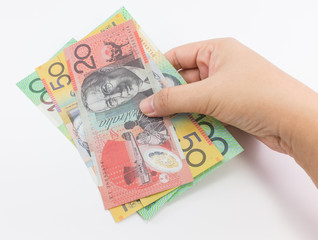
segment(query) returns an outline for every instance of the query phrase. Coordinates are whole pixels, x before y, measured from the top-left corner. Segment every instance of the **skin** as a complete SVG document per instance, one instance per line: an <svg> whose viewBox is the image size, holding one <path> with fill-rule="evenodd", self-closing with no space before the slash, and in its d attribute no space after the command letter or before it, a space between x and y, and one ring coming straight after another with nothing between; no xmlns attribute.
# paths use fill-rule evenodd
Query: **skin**
<svg viewBox="0 0 318 240"><path fill-rule="evenodd" d="M236 40L231 38L216 39L193 43L175 48L166 53L167 58L189 84L164 89L141 102L140 107L144 114L150 117L167 116L174 113L189 112L195 112L211 116L226 124L231 125L253 135L273 150L292 156L296 161L307 173L318 188L318 150L316 146L318 142L318 94L303 84L279 69L268 61Z"/></svg>

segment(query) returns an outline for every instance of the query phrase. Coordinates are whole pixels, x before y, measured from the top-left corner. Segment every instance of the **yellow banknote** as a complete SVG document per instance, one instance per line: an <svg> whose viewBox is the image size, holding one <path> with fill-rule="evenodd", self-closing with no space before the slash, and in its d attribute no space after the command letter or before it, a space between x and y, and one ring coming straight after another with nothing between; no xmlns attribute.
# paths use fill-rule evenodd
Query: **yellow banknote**
<svg viewBox="0 0 318 240"><path fill-rule="evenodd" d="M98 174L94 166L94 162L91 156L85 136L83 127L76 101L75 95L72 88L71 79L69 75L66 61L63 53L61 53L46 63L37 68L36 70L42 81L58 112L61 118L72 138L73 142L78 150L91 175L95 183L99 186Z"/></svg>
<svg viewBox="0 0 318 240"><path fill-rule="evenodd" d="M52 99L56 108L68 130L73 140L94 181L99 186L101 185L101 181L96 162L94 156L91 155L86 139L82 122L71 82L64 54L64 52L62 52L46 63L37 68L36 70L42 81L48 93ZM88 35L85 38L92 36L106 30L108 28L125 22L125 20L121 14L117 14L103 24L98 27Z"/></svg>

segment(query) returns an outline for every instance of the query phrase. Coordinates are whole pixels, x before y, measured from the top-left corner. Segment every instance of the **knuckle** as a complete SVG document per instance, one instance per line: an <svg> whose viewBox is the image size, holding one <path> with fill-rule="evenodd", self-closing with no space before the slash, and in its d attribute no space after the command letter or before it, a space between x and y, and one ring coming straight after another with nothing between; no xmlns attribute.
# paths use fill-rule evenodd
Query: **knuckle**
<svg viewBox="0 0 318 240"><path fill-rule="evenodd" d="M208 62L209 58L211 55L214 49L214 45L210 44L205 44L207 45L203 45L202 48L200 48L198 52L196 61L198 66L201 65L206 65Z"/></svg>
<svg viewBox="0 0 318 240"><path fill-rule="evenodd" d="M207 78L209 75L209 68L211 57L215 49L215 44L207 42L206 44L205 44L199 49L196 60L196 64L198 67L200 71L200 78L203 79Z"/></svg>

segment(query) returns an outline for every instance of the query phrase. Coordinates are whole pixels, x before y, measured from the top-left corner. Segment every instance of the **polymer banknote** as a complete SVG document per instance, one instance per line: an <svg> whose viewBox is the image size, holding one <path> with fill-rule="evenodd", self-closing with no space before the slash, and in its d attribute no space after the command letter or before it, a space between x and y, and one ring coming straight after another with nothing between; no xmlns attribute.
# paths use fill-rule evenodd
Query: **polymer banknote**
<svg viewBox="0 0 318 240"><path fill-rule="evenodd" d="M193 180L191 173L187 164L170 120L166 118L149 118L142 114L139 108L140 101L157 91L157 86L135 27L132 21L127 22L81 41L64 50L70 73L74 90L84 125L86 136L91 152L96 158L103 184L100 189L105 208L107 209L169 189L185 184Z"/></svg>
<svg viewBox="0 0 318 240"><path fill-rule="evenodd" d="M189 165L191 170L192 176L194 177L203 172L212 166L223 158L222 156L209 139L199 126L193 119L191 115L187 115L183 114L176 118L172 119L172 122L176 130L178 137L182 139L185 137L185 139L189 138L186 133L188 131L180 131L180 129L184 129L195 130L190 134L196 134L196 136L200 135L202 142L195 141L191 141L191 145L182 150L187 155L187 161L191 161L194 157L194 156L199 158L203 155L204 159L199 161L200 164ZM110 210L115 220L119 221L125 218L143 207L148 205L170 192L172 190L168 190L163 192L146 197L141 199L137 201L131 202L114 208ZM152 72L155 78L158 85L158 89L169 86L168 82L166 82L166 79L154 63L149 55L147 55L149 60ZM117 17L122 16L121 20L122 19L126 19L119 13L112 15ZM106 26L110 27L117 26L114 24ZM105 24L109 23L109 20L106 20ZM182 140L181 145L184 143ZM94 34L90 34L91 37ZM190 154L186 153L189 151ZM178 126L176 129L176 124ZM213 145L209 147L209 145ZM113 17L109 18L112 19ZM100 25L103 26L104 24ZM198 152L201 151L202 153Z"/></svg>

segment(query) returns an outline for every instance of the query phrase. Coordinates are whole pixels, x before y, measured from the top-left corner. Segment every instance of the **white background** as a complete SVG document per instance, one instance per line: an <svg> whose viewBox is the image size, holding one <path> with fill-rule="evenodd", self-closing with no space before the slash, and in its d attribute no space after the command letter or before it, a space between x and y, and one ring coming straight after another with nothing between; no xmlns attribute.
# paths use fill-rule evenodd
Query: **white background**
<svg viewBox="0 0 318 240"><path fill-rule="evenodd" d="M173 47L189 42L219 37L232 36L258 52L288 73L318 91L318 6L316 0L288 1L269 0L265 1L247 0L181 1L165 0L151 1L68 1L64 0L46 1L1 1L0 16L0 49L1 87L0 102L1 106L0 129L1 138L0 173L0 240L20 239L44 240L55 239L173 239L290 239L318 239L318 191L304 171L289 157L273 152L251 137L237 130L232 132L245 149L244 153L229 162L174 202L165 206L151 221L147 222L135 215L118 224L114 222L109 212L104 211L100 196L76 150L20 91L15 84L52 56L54 52L72 37L79 40L124 4L149 36L163 52Z"/></svg>

